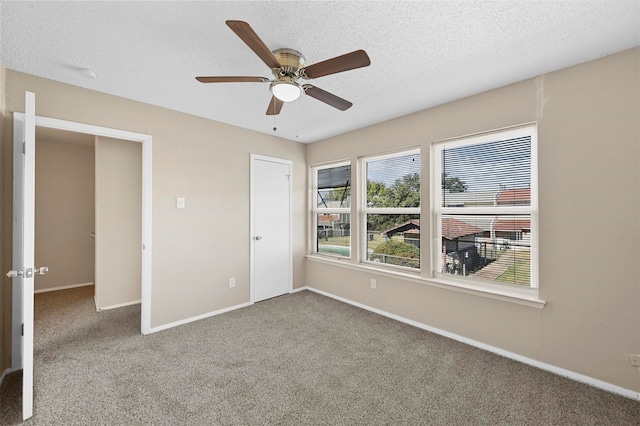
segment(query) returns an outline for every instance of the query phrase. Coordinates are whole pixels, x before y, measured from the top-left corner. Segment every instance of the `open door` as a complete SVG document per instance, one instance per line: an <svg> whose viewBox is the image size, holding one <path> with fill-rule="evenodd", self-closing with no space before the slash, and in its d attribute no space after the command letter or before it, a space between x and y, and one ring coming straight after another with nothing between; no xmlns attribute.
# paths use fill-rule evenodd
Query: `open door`
<svg viewBox="0 0 640 426"><path fill-rule="evenodd" d="M33 342L34 320L34 274L46 273L47 268L34 268L34 232L35 156L35 94L26 91L25 96L25 114L14 113L13 212L13 269L6 274L13 279L13 310L12 371L23 369L23 420L31 417L33 413Z"/></svg>

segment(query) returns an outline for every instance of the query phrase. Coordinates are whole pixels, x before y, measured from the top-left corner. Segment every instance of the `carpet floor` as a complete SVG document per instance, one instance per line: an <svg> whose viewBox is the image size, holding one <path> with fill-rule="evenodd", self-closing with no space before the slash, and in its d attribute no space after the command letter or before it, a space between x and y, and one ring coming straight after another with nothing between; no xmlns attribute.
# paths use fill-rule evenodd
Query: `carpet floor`
<svg viewBox="0 0 640 426"><path fill-rule="evenodd" d="M140 334L140 305L96 313L92 304L93 287L36 294L34 417L25 423L49 425L465 425L640 425L640 402L625 398L555 375L307 291L275 298L238 310L146 336ZM19 388L13 373L3 382L1 424L19 424L20 406L10 388Z"/></svg>

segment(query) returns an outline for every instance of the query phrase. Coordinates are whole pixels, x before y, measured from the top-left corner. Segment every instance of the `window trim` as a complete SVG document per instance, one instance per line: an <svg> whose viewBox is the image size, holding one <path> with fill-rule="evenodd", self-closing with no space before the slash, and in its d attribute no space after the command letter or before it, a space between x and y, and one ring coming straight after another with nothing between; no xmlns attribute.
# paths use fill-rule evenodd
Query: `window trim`
<svg viewBox="0 0 640 426"><path fill-rule="evenodd" d="M353 258L353 218L351 208L351 204L353 204L353 196L351 199L349 207L318 207L317 203L318 185L318 171L349 165L351 168L351 178L348 185L351 189L351 193L350 198L353 193L353 168L351 160L344 160L313 166L310 167L311 177L311 189L310 193L311 211L311 242L310 253L313 255L323 256L343 260L349 260ZM334 253L325 253L317 251L318 245L318 222L317 218L318 214L348 214L350 219L349 256L345 256Z"/></svg>
<svg viewBox="0 0 640 426"><path fill-rule="evenodd" d="M309 197L311 216L310 225L308 260L420 284L518 304L533 306L542 309L546 301L539 299L539 263L538 240L539 236L538 215L538 136L537 122L530 122L506 127L433 141L424 141L418 146L404 148L384 153L345 158L309 166ZM434 144L461 141L474 139L479 143L484 137L488 141L495 140L496 133L508 138L509 131L521 132L525 129L531 129L531 211L523 211L521 206L511 206L510 210L502 213L522 213L531 214L532 237L531 242L531 288L516 285L483 281L457 280L449 274L443 278L437 277L433 272L437 260L433 242L436 233L434 208L435 204L434 199L440 192L440 174L436 174L433 166L434 158ZM371 208L365 213L366 197L366 171L364 160L389 158L414 151L421 154L421 204L412 214L420 214L424 230L421 234L421 268L419 269L361 261L366 249L366 213L376 213L395 214L400 213L392 208ZM340 165L351 164L351 207L337 213L350 213L351 223L350 258L315 252L317 233L317 188L315 188L316 170L340 166ZM479 206L461 213L459 208L452 207L457 214L484 212Z"/></svg>
<svg viewBox="0 0 640 426"><path fill-rule="evenodd" d="M449 139L430 142L430 162L429 167L431 172L430 199L430 236L432 253L430 261L430 270L431 278L442 283L465 288L471 287L480 291L504 293L514 297L537 298L539 293L538 208L538 135L537 122L505 128ZM441 264L439 257L442 251L441 222L442 216L448 214L460 215L473 214L496 214L509 215L526 214L530 215L531 227L530 257L531 261L530 280L530 288L514 284L498 283L489 281L470 278L459 279L452 275L440 272ZM465 146L502 140L513 139L529 135L531 143L531 163L530 206L488 207L442 207L441 178L442 174L441 155L442 147L447 144L447 148Z"/></svg>
<svg viewBox="0 0 640 426"><path fill-rule="evenodd" d="M356 183L358 187L358 198L357 202L358 220L358 263L369 267L373 267L393 271L397 273L407 273L413 275L420 275L422 270L424 270L424 257L420 247L420 264L419 268L414 268L403 266L377 263L367 260L367 214L399 214L418 215L422 218L422 211L424 204L422 197L422 189L420 192L420 207L367 207L367 162L383 160L404 156L407 155L418 154L422 163L422 153L420 147L414 147L386 153L363 156L358 158L358 182ZM422 187L423 175L421 166L420 177L420 182Z"/></svg>

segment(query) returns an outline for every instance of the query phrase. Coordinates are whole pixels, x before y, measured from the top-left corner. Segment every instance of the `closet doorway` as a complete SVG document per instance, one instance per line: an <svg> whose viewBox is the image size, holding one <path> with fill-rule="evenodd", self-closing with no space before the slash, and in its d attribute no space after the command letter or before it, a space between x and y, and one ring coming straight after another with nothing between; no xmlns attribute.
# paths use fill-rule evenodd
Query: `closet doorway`
<svg viewBox="0 0 640 426"><path fill-rule="evenodd" d="M141 303L141 252L140 248L142 216L142 144L134 142L44 127L36 127L35 250L36 263L48 266L50 272L35 279L35 293L46 292L88 286L95 288L94 300L96 311Z"/></svg>

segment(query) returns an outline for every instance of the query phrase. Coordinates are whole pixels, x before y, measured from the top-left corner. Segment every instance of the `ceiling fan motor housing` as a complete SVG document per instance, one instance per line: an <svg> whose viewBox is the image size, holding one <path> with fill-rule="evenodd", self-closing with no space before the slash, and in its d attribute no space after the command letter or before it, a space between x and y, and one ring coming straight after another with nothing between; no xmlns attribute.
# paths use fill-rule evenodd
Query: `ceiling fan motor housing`
<svg viewBox="0 0 640 426"><path fill-rule="evenodd" d="M282 49L277 49L272 52L282 66L282 68L273 70L276 78L283 77L299 78L298 71L306 64L305 58L301 53L295 50L287 48L280 48Z"/></svg>

